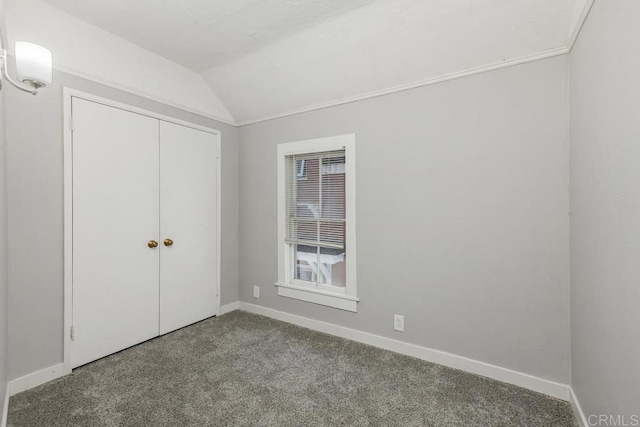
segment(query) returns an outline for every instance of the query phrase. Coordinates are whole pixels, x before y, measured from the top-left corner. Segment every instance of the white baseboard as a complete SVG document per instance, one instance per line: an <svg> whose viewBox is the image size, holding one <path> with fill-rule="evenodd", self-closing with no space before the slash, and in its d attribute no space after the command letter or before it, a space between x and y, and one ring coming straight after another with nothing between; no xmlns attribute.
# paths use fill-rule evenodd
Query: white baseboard
<svg viewBox="0 0 640 427"><path fill-rule="evenodd" d="M589 425L583 412L579 402L575 394L573 389L571 387L570 392L570 402L575 416L577 420L580 427L588 427Z"/></svg>
<svg viewBox="0 0 640 427"><path fill-rule="evenodd" d="M58 378L67 374L64 368L64 363L58 364L9 381L8 386L7 403L9 397L37 386ZM220 307L220 315L236 310L238 310L238 301L224 305Z"/></svg>
<svg viewBox="0 0 640 427"><path fill-rule="evenodd" d="M8 385L9 395L11 396L58 378L65 375L64 365L61 363L9 381Z"/></svg>
<svg viewBox="0 0 640 427"><path fill-rule="evenodd" d="M2 416L0 424L0 427L6 427L7 423L8 412L9 400L10 396L9 389L9 385L7 382L5 389L5 397L3 407Z"/></svg>
<svg viewBox="0 0 640 427"><path fill-rule="evenodd" d="M239 303L240 302L236 301L231 303L223 305L220 308L220 315L222 315L239 309Z"/></svg>
<svg viewBox="0 0 640 427"><path fill-rule="evenodd" d="M570 386L554 382L516 371L449 353L372 334L300 316L287 313L245 302L238 302L238 309L276 319L321 332L377 347L442 365L501 381L567 401L570 399Z"/></svg>
<svg viewBox="0 0 640 427"><path fill-rule="evenodd" d="M445 352L400 341L385 337L340 326L244 302L234 302L221 306L220 315L237 310L241 310L265 316L299 326L399 353L442 365L501 381L564 400L568 400L581 427L589 427L579 402L572 389L567 385L554 382L494 365ZM65 375L64 365L61 363L18 378L8 382L5 395L4 407L0 427L5 427L8 409L9 397L21 392L58 378Z"/></svg>

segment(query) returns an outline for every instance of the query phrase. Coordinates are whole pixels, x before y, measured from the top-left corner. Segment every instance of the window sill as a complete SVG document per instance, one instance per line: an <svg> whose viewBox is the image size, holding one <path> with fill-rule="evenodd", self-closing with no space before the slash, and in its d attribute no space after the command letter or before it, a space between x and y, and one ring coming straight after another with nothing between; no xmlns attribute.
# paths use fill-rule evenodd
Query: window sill
<svg viewBox="0 0 640 427"><path fill-rule="evenodd" d="M277 283L278 291L278 295L286 297L300 300L331 307L353 312L357 312L357 308L358 298L339 293L331 292L293 284Z"/></svg>

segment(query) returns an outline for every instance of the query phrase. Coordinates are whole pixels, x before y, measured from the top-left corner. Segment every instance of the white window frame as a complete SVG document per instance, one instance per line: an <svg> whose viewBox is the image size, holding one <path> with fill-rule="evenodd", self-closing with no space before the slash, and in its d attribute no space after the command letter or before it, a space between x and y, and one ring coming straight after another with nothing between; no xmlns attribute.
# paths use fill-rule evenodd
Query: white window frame
<svg viewBox="0 0 640 427"><path fill-rule="evenodd" d="M357 296L356 265L356 170L355 133L324 138L306 140L279 144L277 148L278 214L278 281L276 285L278 289L278 295L327 306L357 313L357 304L359 300ZM298 280L292 277L294 257L290 245L285 242L286 236L286 172L285 161L287 156L296 155L318 153L338 150L345 150L345 214L346 226L345 235L347 252L346 273L346 287L319 284Z"/></svg>

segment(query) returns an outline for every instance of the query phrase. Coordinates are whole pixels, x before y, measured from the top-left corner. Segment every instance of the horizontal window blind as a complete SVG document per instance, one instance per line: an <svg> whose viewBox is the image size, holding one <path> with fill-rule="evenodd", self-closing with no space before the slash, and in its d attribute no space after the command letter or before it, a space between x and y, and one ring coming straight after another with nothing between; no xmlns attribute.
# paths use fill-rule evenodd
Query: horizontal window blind
<svg viewBox="0 0 640 427"><path fill-rule="evenodd" d="M285 157L286 237L286 243L316 246L318 247L345 250L345 150L298 155L290 155Z"/></svg>

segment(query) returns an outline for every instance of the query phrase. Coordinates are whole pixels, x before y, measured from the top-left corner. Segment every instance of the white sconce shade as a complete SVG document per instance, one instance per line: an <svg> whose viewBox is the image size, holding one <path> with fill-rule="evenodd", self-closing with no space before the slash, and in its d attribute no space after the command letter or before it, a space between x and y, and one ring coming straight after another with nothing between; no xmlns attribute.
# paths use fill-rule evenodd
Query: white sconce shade
<svg viewBox="0 0 640 427"><path fill-rule="evenodd" d="M33 43L22 41L17 41L15 45L16 72L18 80L30 85L35 88L52 86L52 55L51 51L44 47Z"/></svg>

